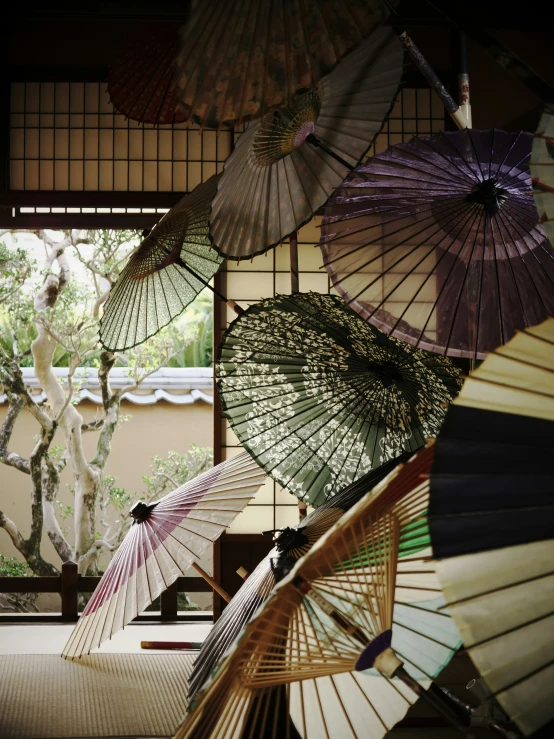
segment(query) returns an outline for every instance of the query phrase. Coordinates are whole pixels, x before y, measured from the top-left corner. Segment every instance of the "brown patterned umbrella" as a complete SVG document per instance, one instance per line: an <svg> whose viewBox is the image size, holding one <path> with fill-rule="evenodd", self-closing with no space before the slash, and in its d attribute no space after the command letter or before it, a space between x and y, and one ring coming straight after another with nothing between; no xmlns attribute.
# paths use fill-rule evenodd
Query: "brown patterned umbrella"
<svg viewBox="0 0 554 739"><path fill-rule="evenodd" d="M108 77L108 90L110 99L116 110L131 120L158 125L181 123L187 119L186 115L177 108L177 99L174 87L174 61L178 47L178 33L180 24L172 23L161 23L141 28L129 36L117 55Z"/></svg>
<svg viewBox="0 0 554 739"><path fill-rule="evenodd" d="M176 60L176 84L179 101L187 119L212 127L229 126L259 117L276 107L289 104L296 92L305 92L330 73L342 57L352 50L389 16L388 6L396 4L396 0L356 0L355 4L342 0L274 0L270 3L253 0L193 0L190 19L181 31L180 50Z"/></svg>
<svg viewBox="0 0 554 739"><path fill-rule="evenodd" d="M210 227L215 247L222 256L245 260L279 243L312 217L340 184L342 179L364 156L381 127L395 97L402 72L403 54L401 45L391 28L380 28L344 59L332 73L324 78L316 89L297 95L290 106L267 114L261 121L251 123L239 139L235 150L227 160L212 207Z"/></svg>

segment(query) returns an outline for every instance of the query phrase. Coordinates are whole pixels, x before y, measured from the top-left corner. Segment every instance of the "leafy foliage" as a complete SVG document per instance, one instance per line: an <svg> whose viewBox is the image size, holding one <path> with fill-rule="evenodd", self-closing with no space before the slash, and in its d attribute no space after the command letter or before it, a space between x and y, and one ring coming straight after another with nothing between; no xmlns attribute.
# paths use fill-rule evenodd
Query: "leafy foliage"
<svg viewBox="0 0 554 739"><path fill-rule="evenodd" d="M7 557L0 553L0 576L11 576L15 577L28 576L32 578L33 574L26 562L22 562L15 557Z"/></svg>
<svg viewBox="0 0 554 739"><path fill-rule="evenodd" d="M121 542L130 524L129 510L138 498L151 502L212 466L212 451L194 446L185 454L170 451L166 457L155 457L139 491L126 489L114 476L106 473L112 438L126 418L119 413L123 388L111 389L108 378L114 364L127 368L130 387L138 387L148 374L164 366L207 366L211 365L212 317L212 294L202 293L174 323L137 348L117 355L104 351L98 341L98 324L104 301L129 255L141 239L138 233L129 231L78 231L8 233L0 245L0 361L4 391L7 395L12 421L0 429L0 444L7 450L20 410L28 409L41 426L28 461L12 449L0 461L30 475L32 503L31 533L26 539L3 513L0 525L18 533L12 541L27 564L13 557L0 559L0 572L55 574L59 567L43 559L40 546L45 529L61 561L75 559L82 573L95 574ZM97 374L102 391L102 415L87 424L72 404L87 375ZM21 368L34 363L48 400L38 406L25 387ZM69 368L62 396L44 368L49 366ZM60 475L65 468L74 476L67 487L76 500L70 504L59 500ZM82 452L81 436L85 431L96 435L94 456L89 460ZM0 596L0 608L35 609L33 602ZM64 444L53 444L56 429L60 430ZM44 266L40 269L32 257L34 253ZM85 374L76 370L91 367Z"/></svg>
<svg viewBox="0 0 554 739"><path fill-rule="evenodd" d="M38 610L36 603L39 594L31 593L12 594L8 593L0 593L0 609L5 610L19 612L37 612ZM21 577L33 577L34 575L27 563L21 561L14 557L10 557L0 554L0 576Z"/></svg>

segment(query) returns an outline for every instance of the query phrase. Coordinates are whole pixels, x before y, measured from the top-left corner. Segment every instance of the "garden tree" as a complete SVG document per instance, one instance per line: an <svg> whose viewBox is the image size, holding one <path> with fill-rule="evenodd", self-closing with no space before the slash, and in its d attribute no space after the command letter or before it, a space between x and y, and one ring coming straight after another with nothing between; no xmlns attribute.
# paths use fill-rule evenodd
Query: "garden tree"
<svg viewBox="0 0 554 739"><path fill-rule="evenodd" d="M32 572L38 575L57 575L58 567L42 557L41 542L44 529L62 561L76 560L80 573L95 574L102 554L116 549L130 524L126 515L108 516L110 507L120 514L126 514L138 495L117 487L115 478L105 474L113 436L120 424L120 406L123 393L136 390L146 377L186 350L197 334L170 327L124 356L103 350L97 342L98 316L127 255L139 240L134 233L121 231L34 232L45 247L43 271L33 270L32 260L17 244L0 249L0 378L9 405L0 432L0 462L29 476L31 491L31 527L27 536L16 523L0 510L0 524ZM151 476L145 476L142 497L150 502L211 466L211 450L194 448L186 455L171 453L167 459L154 458ZM100 418L86 424L74 401L80 384L77 369L86 365L97 373L102 397L102 413ZM11 449L10 442L19 414L30 413L38 423L39 431L28 459ZM32 365L48 401L39 405L24 382L21 367ZM74 506L59 505L60 475L66 466L71 470ZM118 363L128 368L129 384L115 391L110 386L110 371ZM95 453L90 459L85 456L83 434L96 433ZM54 372L54 365L67 367L67 384L65 389ZM57 430L63 439L63 444L52 444Z"/></svg>

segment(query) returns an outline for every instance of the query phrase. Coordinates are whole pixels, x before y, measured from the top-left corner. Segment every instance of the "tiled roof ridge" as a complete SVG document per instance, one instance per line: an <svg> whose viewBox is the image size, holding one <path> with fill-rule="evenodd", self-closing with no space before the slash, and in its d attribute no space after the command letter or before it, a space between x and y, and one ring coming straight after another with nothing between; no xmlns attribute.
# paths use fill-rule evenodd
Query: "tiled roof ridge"
<svg viewBox="0 0 554 739"><path fill-rule="evenodd" d="M162 400L178 405L192 404L199 400L213 405L212 389L213 385L213 367L202 368L163 368L153 373L144 380L137 391L124 393L123 399L139 405L150 405ZM76 370L73 381L79 388L75 394L77 401L90 400L98 404L102 402L98 377L98 369L93 367L81 367ZM39 403L44 401L46 397L35 374L33 367L22 368L24 382L31 390L34 400ZM113 368L110 372L110 384L113 389L119 389L132 384L127 368ZM53 368L56 375L65 386L69 368ZM6 402L6 395L0 392L0 404Z"/></svg>

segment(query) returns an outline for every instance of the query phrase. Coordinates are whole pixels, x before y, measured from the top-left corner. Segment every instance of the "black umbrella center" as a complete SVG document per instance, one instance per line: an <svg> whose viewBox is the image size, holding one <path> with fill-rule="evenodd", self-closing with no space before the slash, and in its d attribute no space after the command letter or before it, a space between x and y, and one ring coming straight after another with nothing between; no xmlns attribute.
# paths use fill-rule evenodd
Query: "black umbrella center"
<svg viewBox="0 0 554 739"><path fill-rule="evenodd" d="M370 373L378 378L382 383L384 387L390 387L394 381L394 383L401 383L404 379L402 374L394 363L389 361L378 363L370 363L367 368Z"/></svg>
<svg viewBox="0 0 554 739"><path fill-rule="evenodd" d="M465 198L465 202L472 203L477 203L483 205L485 212L490 216L496 215L502 205L507 199L509 194L507 190L498 186L495 178L489 178L476 185L471 193Z"/></svg>
<svg viewBox="0 0 554 739"><path fill-rule="evenodd" d="M279 532L274 532L275 536L275 545L279 552L288 552L294 549L307 544L309 542L308 538L301 530L289 527L286 527Z"/></svg>
<svg viewBox="0 0 554 739"><path fill-rule="evenodd" d="M291 153L305 142L308 137L315 131L315 126L321 107L321 100L314 89L305 93L296 95L291 104L270 113L262 118L252 143L251 160L254 165L262 167L269 166Z"/></svg>
<svg viewBox="0 0 554 739"><path fill-rule="evenodd" d="M158 503L147 504L142 501L138 501L131 509L130 512L131 517L134 519L134 523L140 524L147 520L150 516L153 509Z"/></svg>

